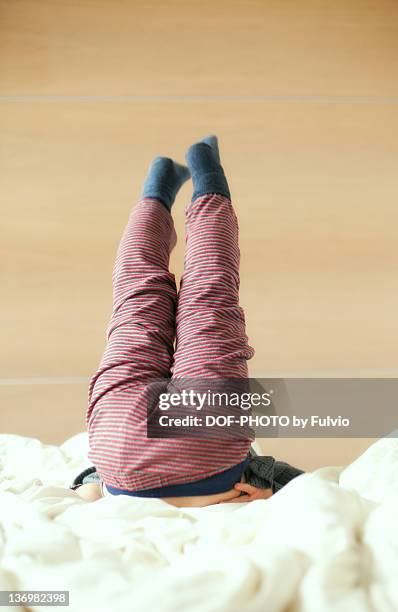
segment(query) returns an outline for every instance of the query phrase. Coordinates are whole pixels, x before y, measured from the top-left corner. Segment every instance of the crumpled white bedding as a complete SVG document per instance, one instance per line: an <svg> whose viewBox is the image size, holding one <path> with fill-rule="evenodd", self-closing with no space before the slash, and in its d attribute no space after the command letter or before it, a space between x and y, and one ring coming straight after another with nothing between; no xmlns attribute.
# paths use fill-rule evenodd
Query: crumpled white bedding
<svg viewBox="0 0 398 612"><path fill-rule="evenodd" d="M298 477L272 498L244 504L223 504L199 509L177 509L159 500L135 499L127 496L105 497L93 503L85 502L67 488L78 472L91 465L87 458L87 434L81 432L58 447L42 444L39 440L13 435L0 435L0 590L70 590L70 610L157 612L287 612L398 612L398 439L382 439L373 445L350 466L326 468ZM41 605L31 609L43 612Z"/></svg>

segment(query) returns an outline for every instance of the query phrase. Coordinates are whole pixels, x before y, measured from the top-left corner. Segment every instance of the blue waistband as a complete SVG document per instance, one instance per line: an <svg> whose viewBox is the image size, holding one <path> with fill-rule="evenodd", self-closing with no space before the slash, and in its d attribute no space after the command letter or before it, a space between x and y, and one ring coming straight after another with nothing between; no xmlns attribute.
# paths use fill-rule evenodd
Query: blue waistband
<svg viewBox="0 0 398 612"><path fill-rule="evenodd" d="M241 476L249 461L247 457L244 461L224 471L198 481L175 485L171 485L149 489L136 491L132 491L116 488L105 483L107 490L114 495L126 495L145 498L176 497L208 495L225 492L231 489L240 480Z"/></svg>

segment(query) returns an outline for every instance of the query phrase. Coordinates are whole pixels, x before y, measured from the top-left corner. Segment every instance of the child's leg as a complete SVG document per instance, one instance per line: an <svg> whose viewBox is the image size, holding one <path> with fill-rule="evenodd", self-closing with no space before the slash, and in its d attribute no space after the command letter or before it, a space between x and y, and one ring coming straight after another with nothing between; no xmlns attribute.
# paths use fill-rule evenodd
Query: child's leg
<svg viewBox="0 0 398 612"><path fill-rule="evenodd" d="M176 321L177 329L176 351L174 356L173 377L232 378L248 377L247 361L255 353L248 343L245 327L245 319L243 310L239 305L239 256L237 220L230 199L225 196L216 194L207 194L197 198L186 209L186 251L185 266L179 291Z"/></svg>
<svg viewBox="0 0 398 612"><path fill-rule="evenodd" d="M238 223L231 202L228 186L219 161L217 143L210 139L211 146L201 143L195 145L188 151L187 158L193 181L194 191L193 199L186 209L186 253L184 271L179 292L176 319L176 346L172 371L172 384L185 388L184 379L188 379L188 387L192 384L202 390L206 390L206 379L217 379L226 380L248 379L247 360L253 356L254 350L249 346L245 328L244 312L239 305L239 268ZM193 472L220 472L243 461L246 457L253 437L249 435L235 440L218 438L206 439L180 439L178 453L179 460ZM210 387L217 391L217 384L215 380Z"/></svg>
<svg viewBox="0 0 398 612"><path fill-rule="evenodd" d="M253 356L254 350L249 346L245 330L245 319L243 310L239 305L239 264L238 223L233 209L225 176L219 163L216 139L212 147L202 142L192 146L187 156L194 186L193 200L186 209L186 253L184 271L179 292L176 322L177 328L177 339L173 369L173 377L191 377L235 379L248 377L247 360Z"/></svg>
<svg viewBox="0 0 398 612"><path fill-rule="evenodd" d="M146 384L153 378L170 376L175 328L176 289L174 276L168 269L170 252L175 242L175 231L169 210L178 188L189 175L187 168L181 177L182 167L171 167L168 159L162 175L162 163L156 160L149 174L140 200L132 210L118 249L113 271L113 311L107 330L107 343L99 368L90 380L86 420L90 445L89 458L93 462L104 481L112 485L127 488L132 485L130 474L137 466L137 459L145 451L146 431L146 405L143 399Z"/></svg>

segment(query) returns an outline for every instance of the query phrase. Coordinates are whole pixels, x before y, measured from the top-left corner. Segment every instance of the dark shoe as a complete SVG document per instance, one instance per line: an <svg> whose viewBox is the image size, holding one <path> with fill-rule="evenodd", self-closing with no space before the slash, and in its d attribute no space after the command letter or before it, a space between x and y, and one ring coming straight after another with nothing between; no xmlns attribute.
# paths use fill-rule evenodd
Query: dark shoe
<svg viewBox="0 0 398 612"><path fill-rule="evenodd" d="M74 480L72 484L69 488L74 490L83 484L89 484L87 483L95 484L99 484L101 480L99 475L94 466L93 466L86 469L77 476Z"/></svg>
<svg viewBox="0 0 398 612"><path fill-rule="evenodd" d="M294 478L304 473L304 471L281 461L276 461L272 456L252 456L248 465L244 472L246 482L256 487L264 489L272 489L274 494Z"/></svg>

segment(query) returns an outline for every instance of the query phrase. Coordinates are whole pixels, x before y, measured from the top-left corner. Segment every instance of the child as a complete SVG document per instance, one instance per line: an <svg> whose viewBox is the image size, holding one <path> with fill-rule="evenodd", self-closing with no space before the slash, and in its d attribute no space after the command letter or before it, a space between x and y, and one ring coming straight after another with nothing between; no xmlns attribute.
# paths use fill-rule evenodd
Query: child
<svg viewBox="0 0 398 612"><path fill-rule="evenodd" d="M119 246L113 271L113 311L107 330L107 345L98 370L90 380L86 421L89 438L89 457L96 467L100 484L83 484L75 491L83 498L92 501L104 495L124 494L139 497L157 497L179 506L200 506L224 502L248 501L269 497L272 493L271 488L258 488L244 481L252 438L226 439L148 438L145 392L152 379L178 380L185 377L207 379L248 379L247 361L255 354L246 337L244 312L239 305L239 265L238 226L226 177L220 162L217 137L210 136L191 146L186 153L187 168L166 157L158 157L152 162L138 202L132 210ZM176 242L171 210L179 188L191 176L193 184L193 197L186 209L186 251L183 274L178 295L174 276L169 270L169 255Z"/></svg>

